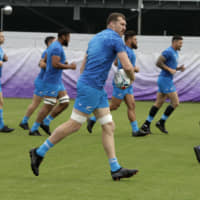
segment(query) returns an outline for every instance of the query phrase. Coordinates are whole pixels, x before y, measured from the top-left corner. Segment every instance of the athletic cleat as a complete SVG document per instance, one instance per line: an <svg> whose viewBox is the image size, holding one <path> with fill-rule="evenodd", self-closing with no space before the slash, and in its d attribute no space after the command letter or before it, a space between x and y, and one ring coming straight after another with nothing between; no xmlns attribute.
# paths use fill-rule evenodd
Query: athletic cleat
<svg viewBox="0 0 200 200"><path fill-rule="evenodd" d="M147 136L147 134L151 134L150 127L150 126L144 123L140 129L140 131L146 134Z"/></svg>
<svg viewBox="0 0 200 200"><path fill-rule="evenodd" d="M122 178L127 178L131 177L137 173L139 171L136 169L132 169L120 168L119 170L115 172L111 172L112 179L115 181L118 181Z"/></svg>
<svg viewBox="0 0 200 200"><path fill-rule="evenodd" d="M162 125L159 120L156 124L156 126L159 130L160 128L160 131L166 134L168 134L168 132L165 128L165 124L163 123Z"/></svg>
<svg viewBox="0 0 200 200"><path fill-rule="evenodd" d="M38 155L37 154L36 152L37 148L34 148L29 151L31 162L31 168L35 176L39 176L39 167L43 159L44 158Z"/></svg>
<svg viewBox="0 0 200 200"><path fill-rule="evenodd" d="M8 133L14 131L14 129L12 128L7 127L9 126L4 125L4 126L1 130L0 128L0 132Z"/></svg>
<svg viewBox="0 0 200 200"><path fill-rule="evenodd" d="M47 124L46 126L43 122L40 124L40 126L45 132L46 133L49 135L51 135L50 128Z"/></svg>
<svg viewBox="0 0 200 200"><path fill-rule="evenodd" d="M30 130L29 135L32 136L42 136L37 129L36 131L32 132Z"/></svg>
<svg viewBox="0 0 200 200"><path fill-rule="evenodd" d="M200 146L197 146L193 148L197 159L199 163L200 161Z"/></svg>
<svg viewBox="0 0 200 200"><path fill-rule="evenodd" d="M87 122L87 129L89 133L92 133L93 126L95 125L96 121L94 121L90 119L88 119Z"/></svg>
<svg viewBox="0 0 200 200"><path fill-rule="evenodd" d="M147 133L143 132L145 131L139 130L136 132L132 131L132 136L135 137L142 137L147 135Z"/></svg>
<svg viewBox="0 0 200 200"><path fill-rule="evenodd" d="M19 126L25 130L29 130L29 126L28 123L22 124L24 123L20 123Z"/></svg>

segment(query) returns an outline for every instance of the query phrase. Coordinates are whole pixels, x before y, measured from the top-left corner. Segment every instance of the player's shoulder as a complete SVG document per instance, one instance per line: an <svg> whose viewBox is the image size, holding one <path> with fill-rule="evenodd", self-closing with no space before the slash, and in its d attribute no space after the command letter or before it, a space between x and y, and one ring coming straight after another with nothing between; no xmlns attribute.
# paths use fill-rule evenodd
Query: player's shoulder
<svg viewBox="0 0 200 200"><path fill-rule="evenodd" d="M162 52L171 52L169 53L173 52L173 48L171 46L167 48Z"/></svg>
<svg viewBox="0 0 200 200"><path fill-rule="evenodd" d="M57 41L53 42L48 48L48 53L50 51L51 52L56 50L57 51L62 51L63 49L61 44Z"/></svg>
<svg viewBox="0 0 200 200"><path fill-rule="evenodd" d="M134 54L134 52L131 48L126 45L125 46L126 52L132 55Z"/></svg>
<svg viewBox="0 0 200 200"><path fill-rule="evenodd" d="M174 52L172 47L171 46L167 48L162 52L162 55L170 55L174 53L172 52Z"/></svg>
<svg viewBox="0 0 200 200"><path fill-rule="evenodd" d="M111 29L108 28L104 30L99 33L100 35L107 39L112 40L122 40L122 39L119 34L115 31Z"/></svg>

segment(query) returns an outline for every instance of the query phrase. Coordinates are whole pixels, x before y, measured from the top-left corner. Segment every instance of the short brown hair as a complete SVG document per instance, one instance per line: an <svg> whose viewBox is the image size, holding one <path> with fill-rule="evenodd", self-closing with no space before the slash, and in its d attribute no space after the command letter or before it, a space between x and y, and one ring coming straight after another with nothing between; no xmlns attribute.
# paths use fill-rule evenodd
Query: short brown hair
<svg viewBox="0 0 200 200"><path fill-rule="evenodd" d="M128 30L130 31L126 31L124 35L125 35L125 41L126 41L130 38L137 35L135 31L133 30Z"/></svg>
<svg viewBox="0 0 200 200"><path fill-rule="evenodd" d="M172 38L172 42L179 40L183 40L183 37L179 35L174 35Z"/></svg>
<svg viewBox="0 0 200 200"><path fill-rule="evenodd" d="M116 21L114 22L118 21L119 16L120 17L125 20L126 20L125 14L124 16L122 13L113 12L115 13L112 13L108 16L107 21L107 25L111 23L109 22Z"/></svg>

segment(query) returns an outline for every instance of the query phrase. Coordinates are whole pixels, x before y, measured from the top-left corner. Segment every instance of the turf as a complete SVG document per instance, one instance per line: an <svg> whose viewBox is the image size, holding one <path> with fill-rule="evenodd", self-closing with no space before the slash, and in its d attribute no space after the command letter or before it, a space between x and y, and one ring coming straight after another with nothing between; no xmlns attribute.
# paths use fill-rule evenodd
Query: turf
<svg viewBox="0 0 200 200"><path fill-rule="evenodd" d="M15 128L15 132L8 134L0 133L0 199L5 200L108 200L198 200L200 195L199 184L200 164L196 161L193 150L193 146L200 144L199 109L200 103L182 103L168 120L167 127L169 134L165 135L155 128L155 123L162 114L167 104L160 110L152 124L152 135L141 138L137 138L131 137L131 128L127 119L126 108L125 104L122 104L118 111L113 112L113 117L116 124L115 137L117 156L121 165L125 167L139 169L139 173L132 178L116 182L112 181L109 170L109 165L101 144L101 130L99 125L97 124L92 135L86 131L86 125L84 125L79 132L67 138L53 148L47 154L44 161L40 167L40 177L35 177L30 170L30 162L28 154L30 148L40 145L47 137L43 131L41 137L28 136L28 132L21 130L18 125L24 114L27 106L32 101L29 99L5 99L4 110L4 117L6 124ZM143 123L153 102L136 102L136 109L139 126ZM71 106L51 123L51 130L68 119L71 113L73 102L71 102ZM31 125L36 117L37 111L36 111L29 122Z"/></svg>

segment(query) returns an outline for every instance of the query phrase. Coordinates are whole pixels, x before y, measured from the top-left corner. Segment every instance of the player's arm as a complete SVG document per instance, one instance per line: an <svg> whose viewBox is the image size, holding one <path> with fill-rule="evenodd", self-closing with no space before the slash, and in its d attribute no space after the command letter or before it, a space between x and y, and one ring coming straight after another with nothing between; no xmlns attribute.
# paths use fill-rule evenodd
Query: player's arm
<svg viewBox="0 0 200 200"><path fill-rule="evenodd" d="M87 55L86 53L82 62L80 70L80 74L82 74L85 68L85 67L87 60Z"/></svg>
<svg viewBox="0 0 200 200"><path fill-rule="evenodd" d="M39 66L41 68L46 68L47 54L45 54L45 56L40 59Z"/></svg>
<svg viewBox="0 0 200 200"><path fill-rule="evenodd" d="M7 62L8 61L8 57L5 53L3 57L3 62Z"/></svg>
<svg viewBox="0 0 200 200"><path fill-rule="evenodd" d="M117 68L118 66L118 59L117 57L114 61L114 64Z"/></svg>
<svg viewBox="0 0 200 200"><path fill-rule="evenodd" d="M175 74L176 72L177 71L169 67L165 64L166 60L166 58L164 56L160 55L156 63L156 66L169 72L172 74Z"/></svg>
<svg viewBox="0 0 200 200"><path fill-rule="evenodd" d="M182 72L186 70L184 69L186 69L184 65L182 65L178 67L177 66L176 71L181 71Z"/></svg>
<svg viewBox="0 0 200 200"><path fill-rule="evenodd" d="M60 61L60 57L58 56L52 56L52 66L58 69L76 69L76 64L74 62L70 64L62 64Z"/></svg>
<svg viewBox="0 0 200 200"><path fill-rule="evenodd" d="M134 72L138 73L140 71L139 67L135 66L134 68Z"/></svg>
<svg viewBox="0 0 200 200"><path fill-rule="evenodd" d="M39 63L39 67L42 68L46 68L46 64L45 59L41 59Z"/></svg>
<svg viewBox="0 0 200 200"><path fill-rule="evenodd" d="M117 55L119 59L121 64L122 64L124 70L128 76L133 82L135 78L134 69L130 61L126 52L122 51L123 52L119 52Z"/></svg>
<svg viewBox="0 0 200 200"><path fill-rule="evenodd" d="M5 56L0 55L0 67L4 66L3 65L3 57Z"/></svg>

